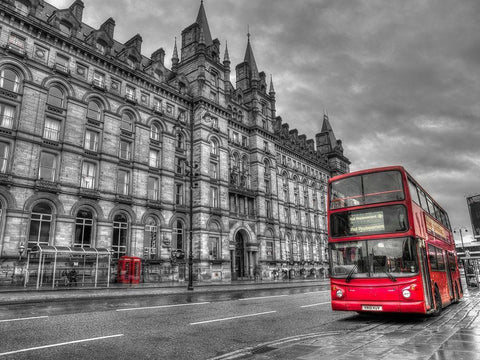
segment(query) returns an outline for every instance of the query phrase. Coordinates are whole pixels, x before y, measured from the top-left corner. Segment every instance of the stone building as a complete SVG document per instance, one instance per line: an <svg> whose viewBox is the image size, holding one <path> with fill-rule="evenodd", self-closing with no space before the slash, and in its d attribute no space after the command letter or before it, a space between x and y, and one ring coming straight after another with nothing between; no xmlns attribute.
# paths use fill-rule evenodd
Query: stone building
<svg viewBox="0 0 480 360"><path fill-rule="evenodd" d="M67 9L57 9L42 0L5 0L0 3L0 242L1 283L40 281L35 272L35 261L42 263L45 278L73 266L85 278L96 264L82 253L108 249L111 260L111 280L115 279L116 260L125 255L142 258L142 281L182 281L186 279L190 249L193 259L193 280L225 281L255 277L270 278L288 275L297 277L318 276L326 263L326 183L331 175L348 172L349 161L343 154L342 142L336 139L328 118L324 115L321 133L310 139L292 129L277 116L274 83L258 70L249 36L243 62L235 66L236 84L231 83L231 64L226 44L221 53L219 40L212 38L202 1L195 23L182 30L179 49L175 40L171 70L165 66L165 52L161 47L148 57L142 54L142 38L138 34L123 44L114 39L115 21L110 17L97 30L82 22L84 4L77 0ZM52 254L38 260L39 249ZM30 278L26 279L28 265Z"/></svg>

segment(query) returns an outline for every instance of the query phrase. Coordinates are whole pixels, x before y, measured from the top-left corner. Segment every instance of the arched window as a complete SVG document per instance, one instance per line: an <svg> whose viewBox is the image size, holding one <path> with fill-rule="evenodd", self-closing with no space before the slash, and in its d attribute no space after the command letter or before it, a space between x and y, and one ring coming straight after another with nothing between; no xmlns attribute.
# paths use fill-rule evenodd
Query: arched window
<svg viewBox="0 0 480 360"><path fill-rule="evenodd" d="M58 87L56 86L52 86L49 90L47 99L47 103L50 105L61 108L64 108L65 102L65 95L63 91Z"/></svg>
<svg viewBox="0 0 480 360"><path fill-rule="evenodd" d="M144 244L144 255L145 259L149 259L152 260L157 259L157 237L158 227L156 219L151 216L148 216L145 223Z"/></svg>
<svg viewBox="0 0 480 360"><path fill-rule="evenodd" d="M92 101L89 101L87 109L87 118L99 121L101 120L101 110L102 110L99 104L95 101L91 100Z"/></svg>
<svg viewBox="0 0 480 360"><path fill-rule="evenodd" d="M160 132L161 134L160 126L156 123L152 123L150 129L150 139L156 141L160 141Z"/></svg>
<svg viewBox="0 0 480 360"><path fill-rule="evenodd" d="M265 159L264 162L265 172L265 176L270 176L271 172L270 165L270 163L268 159Z"/></svg>
<svg viewBox="0 0 480 360"><path fill-rule="evenodd" d="M292 242L290 240L290 239L289 235L286 235L285 238L285 245L284 249L285 255L285 260L291 261L293 252L292 246Z"/></svg>
<svg viewBox="0 0 480 360"><path fill-rule="evenodd" d="M293 260L295 261L299 261L299 242L298 236L293 242L293 250L292 248Z"/></svg>
<svg viewBox="0 0 480 360"><path fill-rule="evenodd" d="M304 259L305 261L305 251L303 238L301 236L297 236L296 243L298 247L298 250L299 260L303 261Z"/></svg>
<svg viewBox="0 0 480 360"><path fill-rule="evenodd" d="M128 219L125 214L121 213L116 215L115 215L113 223L113 233L112 246L113 258L117 258L117 259L126 254L128 234L129 226Z"/></svg>
<svg viewBox="0 0 480 360"><path fill-rule="evenodd" d="M91 211L87 209L82 209L77 212L76 219L74 245L74 247L91 247L93 244L92 238L93 236L93 215Z"/></svg>
<svg viewBox="0 0 480 360"><path fill-rule="evenodd" d="M179 130L176 135L176 148L179 149L185 149L185 139L182 133Z"/></svg>
<svg viewBox="0 0 480 360"><path fill-rule="evenodd" d="M239 165L239 157L237 153L234 153L233 156L232 162L233 162L232 166L238 169Z"/></svg>
<svg viewBox="0 0 480 360"><path fill-rule="evenodd" d="M246 156L243 156L242 159L241 166L241 170L242 172L246 172L248 169L248 160Z"/></svg>
<svg viewBox="0 0 480 360"><path fill-rule="evenodd" d="M244 116L242 111L240 109L238 113L237 117L238 115L238 120L239 122L243 122L243 120Z"/></svg>
<svg viewBox="0 0 480 360"><path fill-rule="evenodd" d="M218 223L214 221L213 221L209 224L208 229L209 233L210 232L209 236L208 245L209 256L209 260L217 260L222 258L222 253L220 237L220 227Z"/></svg>
<svg viewBox="0 0 480 360"><path fill-rule="evenodd" d="M316 260L315 255L314 246L314 242L310 237L308 240L309 259L310 261L314 261Z"/></svg>
<svg viewBox="0 0 480 360"><path fill-rule="evenodd" d="M172 248L174 249L185 250L184 247L185 247L184 240L184 225L182 221L180 220L176 220L174 225L173 232L173 241Z"/></svg>
<svg viewBox="0 0 480 360"><path fill-rule="evenodd" d="M47 245L49 244L50 234L52 219L52 209L48 204L44 203L39 203L34 206L31 213L30 226L29 236L28 241L28 248L32 248L33 246L42 244Z"/></svg>
<svg viewBox="0 0 480 360"><path fill-rule="evenodd" d="M210 153L213 155L218 155L218 142L215 138L211 138L210 141Z"/></svg>
<svg viewBox="0 0 480 360"><path fill-rule="evenodd" d="M265 233L265 251L266 259L271 261L274 260L274 240L272 232L269 230L268 229Z"/></svg>
<svg viewBox="0 0 480 360"><path fill-rule="evenodd" d="M0 87L6 90L14 92L18 92L19 90L20 79L17 73L11 69L7 68L3 68L0 72Z"/></svg>
<svg viewBox="0 0 480 360"><path fill-rule="evenodd" d="M132 131L133 129L133 125L134 119L133 115L128 112L124 112L122 115L121 128L128 131Z"/></svg>

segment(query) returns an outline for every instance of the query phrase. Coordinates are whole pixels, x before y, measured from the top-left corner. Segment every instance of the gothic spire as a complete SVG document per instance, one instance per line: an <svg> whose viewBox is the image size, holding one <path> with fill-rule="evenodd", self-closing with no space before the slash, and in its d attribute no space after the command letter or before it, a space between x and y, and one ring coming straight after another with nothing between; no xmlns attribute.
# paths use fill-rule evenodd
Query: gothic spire
<svg viewBox="0 0 480 360"><path fill-rule="evenodd" d="M201 2L201 3L199 11L197 17L196 22L200 27L201 31L203 31L205 41L204 42L207 47L213 44L212 38L209 27L203 3L203 0Z"/></svg>
<svg viewBox="0 0 480 360"><path fill-rule="evenodd" d="M172 66L176 66L178 64L179 60L177 48L176 38L175 36L175 41L174 46L172 58Z"/></svg>
<svg viewBox="0 0 480 360"><path fill-rule="evenodd" d="M274 87L273 84L272 76L271 74L270 81L269 94L274 95L275 93Z"/></svg>
<svg viewBox="0 0 480 360"><path fill-rule="evenodd" d="M230 60L228 50L227 41L225 41L225 46L224 59L224 63L226 62L230 63Z"/></svg>
<svg viewBox="0 0 480 360"><path fill-rule="evenodd" d="M258 70L253 53L250 42L250 34L248 31L247 38L248 36L246 52L245 54L244 61L245 62L249 65L250 71L251 80L259 80L259 75Z"/></svg>

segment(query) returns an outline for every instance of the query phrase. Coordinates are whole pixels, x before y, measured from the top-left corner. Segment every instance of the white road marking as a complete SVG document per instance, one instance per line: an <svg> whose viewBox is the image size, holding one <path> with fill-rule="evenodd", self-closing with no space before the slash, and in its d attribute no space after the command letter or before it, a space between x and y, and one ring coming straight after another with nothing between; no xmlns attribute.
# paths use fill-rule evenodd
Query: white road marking
<svg viewBox="0 0 480 360"><path fill-rule="evenodd" d="M306 292L303 294L313 294L324 293L328 293L331 291L329 290L323 290L325 291L320 291Z"/></svg>
<svg viewBox="0 0 480 360"><path fill-rule="evenodd" d="M267 296L259 297L243 298L237 300L239 301L254 300L263 299L274 298L279 297L292 296L290 295L285 294L283 295L277 295Z"/></svg>
<svg viewBox="0 0 480 360"><path fill-rule="evenodd" d="M166 308L175 307L188 306L199 305L208 304L211 302L200 302L196 303L177 304L169 305L153 306L147 307L127 308L120 309L116 309L116 311L131 311L135 310L154 309Z"/></svg>
<svg viewBox="0 0 480 360"><path fill-rule="evenodd" d="M0 352L0 356L2 356L25 352L42 349L60 346L68 345L78 343L86 342L105 339L110 338L123 336L125 334L115 334L117 335L112 335L93 338L78 340L60 343L41 346L23 349L12 351L1 353Z"/></svg>
<svg viewBox="0 0 480 360"><path fill-rule="evenodd" d="M22 318L8 319L0 320L0 323L5 322L20 321L24 320L28 320L44 318L48 318L48 316L37 316L35 317L28 317Z"/></svg>
<svg viewBox="0 0 480 360"><path fill-rule="evenodd" d="M276 311L270 311L266 312L258 313L243 315L232 317L203 321L198 322L190 323L190 325L195 325L208 323L224 321L241 318L257 316L274 313L278 312Z"/></svg>
<svg viewBox="0 0 480 360"><path fill-rule="evenodd" d="M316 306L328 304L332 303L329 301L330 302L325 302L312 304L306 305L301 306L301 308L311 307Z"/></svg>

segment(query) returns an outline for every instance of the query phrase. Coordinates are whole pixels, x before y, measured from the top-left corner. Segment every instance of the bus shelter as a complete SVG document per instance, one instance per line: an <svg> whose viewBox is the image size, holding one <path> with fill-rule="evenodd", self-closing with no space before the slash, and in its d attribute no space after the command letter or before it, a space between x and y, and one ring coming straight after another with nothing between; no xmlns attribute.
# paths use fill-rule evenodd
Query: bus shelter
<svg viewBox="0 0 480 360"><path fill-rule="evenodd" d="M105 248L86 248L62 246L40 245L35 246L28 252L27 259L26 274L24 286L35 285L37 290L43 286L59 287L88 286L97 287L99 284L109 286L110 278L110 273L111 251Z"/></svg>
<svg viewBox="0 0 480 360"><path fill-rule="evenodd" d="M467 286L474 287L479 287L480 283L480 257L476 256L475 257L467 256L462 259L464 272Z"/></svg>

